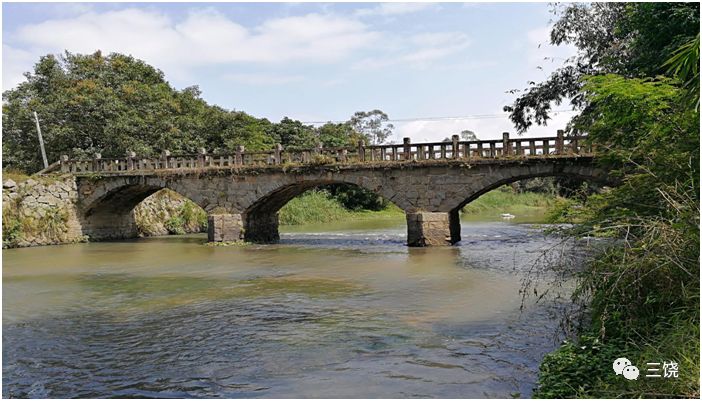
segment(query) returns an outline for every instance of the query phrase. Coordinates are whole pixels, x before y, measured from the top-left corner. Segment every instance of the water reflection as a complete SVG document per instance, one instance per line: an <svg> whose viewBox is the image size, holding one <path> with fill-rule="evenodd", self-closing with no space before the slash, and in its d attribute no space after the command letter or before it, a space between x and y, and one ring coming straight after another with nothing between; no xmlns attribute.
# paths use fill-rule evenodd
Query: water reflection
<svg viewBox="0 0 702 401"><path fill-rule="evenodd" d="M531 306L521 315L519 290L524 271L541 251L555 242L529 226L500 223L463 224L462 243L454 248L406 249L404 221L389 220L379 226L350 228L335 225L284 233L280 245L223 248L203 246L204 236L174 237L3 251L3 396L8 397L490 397L528 396L534 384L540 356L554 347L555 321L548 306Z"/></svg>

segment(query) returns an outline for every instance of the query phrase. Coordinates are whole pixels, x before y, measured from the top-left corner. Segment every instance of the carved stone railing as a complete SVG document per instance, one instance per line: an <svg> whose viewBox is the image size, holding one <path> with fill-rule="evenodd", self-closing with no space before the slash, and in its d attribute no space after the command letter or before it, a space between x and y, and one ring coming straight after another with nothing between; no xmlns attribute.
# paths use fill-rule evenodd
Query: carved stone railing
<svg viewBox="0 0 702 401"><path fill-rule="evenodd" d="M239 146L236 152L224 154L208 153L203 148L196 154L171 155L169 151L164 150L160 157L139 157L130 151L125 158L103 158L97 153L92 160L71 159L67 156L62 156L58 164L61 172L78 174L85 173L119 173L138 171L221 168L292 164L324 164L337 163L348 164L374 162L402 162L432 160L456 160L467 161L491 159L526 158L542 158L554 156L588 156L593 154L592 146L585 141L586 136L564 136L563 131L559 131L556 137L528 138L510 138L508 133L503 133L502 140L459 141L459 135L453 135L451 142L411 143L409 138L404 138L403 144L373 145L365 145L362 141L355 147L324 148L321 144L312 149L286 150L279 144L273 149L266 151L246 151L243 146Z"/></svg>

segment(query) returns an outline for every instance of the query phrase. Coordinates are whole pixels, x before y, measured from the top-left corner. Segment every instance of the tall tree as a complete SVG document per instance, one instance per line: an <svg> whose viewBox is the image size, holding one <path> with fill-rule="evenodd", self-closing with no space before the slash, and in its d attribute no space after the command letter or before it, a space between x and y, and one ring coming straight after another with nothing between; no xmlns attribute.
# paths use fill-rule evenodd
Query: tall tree
<svg viewBox="0 0 702 401"><path fill-rule="evenodd" d="M254 149L269 148L276 142L271 135L271 124L266 120L260 120L241 112L231 112L208 104L201 98L199 89L194 86L179 91L170 86L160 71L137 59L116 53L105 56L100 52L84 56L67 52L61 56L48 55L41 58L32 71L25 74L26 80L13 89L3 93L3 167L13 167L32 172L41 168L41 164L32 112L38 112L49 159L54 162L62 153L78 157L90 157L94 153L100 153L105 157L122 157L128 149L147 156L165 149L177 152L195 152L199 147L231 149L237 145L244 145Z"/></svg>
<svg viewBox="0 0 702 401"><path fill-rule="evenodd" d="M659 75L666 72L663 64L675 49L694 38L699 31L699 3L578 3L570 3L563 5L555 5L553 12L559 17L551 31L551 45L574 44L578 50L576 56L570 58L545 81L540 83L532 82L526 89L511 91L522 94L511 105L504 108L521 134L534 124L543 125L549 120L552 105L569 100L573 108L587 112L587 100L583 95L581 78L587 75L614 73L630 78Z"/></svg>
<svg viewBox="0 0 702 401"><path fill-rule="evenodd" d="M461 131L460 136L463 141L478 141L478 138L474 131L468 130L465 130Z"/></svg>
<svg viewBox="0 0 702 401"><path fill-rule="evenodd" d="M382 111L378 109L366 112L362 111L356 112L351 118L348 123L358 132L365 136L365 137L369 143L374 145L381 144L392 135L393 125L388 122L389 120L388 115Z"/></svg>

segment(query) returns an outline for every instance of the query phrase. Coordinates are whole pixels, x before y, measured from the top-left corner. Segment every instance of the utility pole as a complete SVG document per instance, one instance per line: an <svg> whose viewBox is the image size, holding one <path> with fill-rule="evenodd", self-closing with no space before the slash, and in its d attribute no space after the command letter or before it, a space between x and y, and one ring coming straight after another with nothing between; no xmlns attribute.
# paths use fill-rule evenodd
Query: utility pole
<svg viewBox="0 0 702 401"><path fill-rule="evenodd" d="M45 169L49 167L48 162L46 154L43 140L40 127L38 116L35 110L33 113L35 119L38 136L44 167Z"/></svg>

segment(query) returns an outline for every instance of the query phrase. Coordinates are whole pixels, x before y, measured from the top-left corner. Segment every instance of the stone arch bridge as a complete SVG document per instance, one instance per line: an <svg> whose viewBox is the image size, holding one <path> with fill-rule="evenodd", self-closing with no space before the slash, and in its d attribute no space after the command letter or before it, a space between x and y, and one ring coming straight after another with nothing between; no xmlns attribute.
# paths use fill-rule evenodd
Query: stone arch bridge
<svg viewBox="0 0 702 401"><path fill-rule="evenodd" d="M394 203L406 213L408 232L407 241L410 246L450 245L460 240L459 209L485 193L502 185L527 178L553 176L567 176L596 181L607 181L606 172L596 166L593 150L582 137L567 137L560 130L556 137L512 139L505 133L502 140L461 142L455 135L451 142L413 144L406 138L402 144L340 148L321 148L287 152L279 145L271 151L250 152L240 147L234 154L209 154L202 149L198 154L174 156L165 151L159 158L140 158L132 153L121 159L104 159L97 155L91 160L72 160L64 156L48 169L74 174L77 180L79 217L83 232L93 240L128 238L136 236L136 227L132 211L137 204L156 191L168 188L192 200L208 213L208 237L210 241L246 241L272 243L278 241L278 211L290 200L307 190L320 185L340 183L355 185L373 192Z"/></svg>

